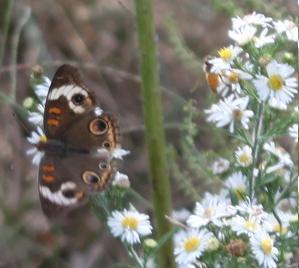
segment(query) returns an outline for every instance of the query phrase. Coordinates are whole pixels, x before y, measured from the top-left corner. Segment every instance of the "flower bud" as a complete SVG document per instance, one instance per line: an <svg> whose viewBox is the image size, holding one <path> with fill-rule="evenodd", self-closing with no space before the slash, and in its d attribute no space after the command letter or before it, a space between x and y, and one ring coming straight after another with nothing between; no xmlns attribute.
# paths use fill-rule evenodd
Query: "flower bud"
<svg viewBox="0 0 299 268"><path fill-rule="evenodd" d="M207 250L210 251L214 251L218 249L219 248L219 244L220 244L217 238L215 237L211 237L208 241Z"/></svg>
<svg viewBox="0 0 299 268"><path fill-rule="evenodd" d="M112 185L117 186L124 188L128 188L130 187L130 183L129 179L127 175L119 172L118 171L115 175L114 179L112 183Z"/></svg>
<svg viewBox="0 0 299 268"><path fill-rule="evenodd" d="M24 99L23 102L23 106L28 110L32 109L34 105L34 99L32 97L28 97Z"/></svg>
<svg viewBox="0 0 299 268"><path fill-rule="evenodd" d="M260 65L265 66L272 60L272 56L268 54L266 54L262 56L259 58L259 61Z"/></svg>
<svg viewBox="0 0 299 268"><path fill-rule="evenodd" d="M149 249L151 249L151 250L157 247L158 245L158 243L156 242L157 241L151 238L148 238L144 240L144 246Z"/></svg>

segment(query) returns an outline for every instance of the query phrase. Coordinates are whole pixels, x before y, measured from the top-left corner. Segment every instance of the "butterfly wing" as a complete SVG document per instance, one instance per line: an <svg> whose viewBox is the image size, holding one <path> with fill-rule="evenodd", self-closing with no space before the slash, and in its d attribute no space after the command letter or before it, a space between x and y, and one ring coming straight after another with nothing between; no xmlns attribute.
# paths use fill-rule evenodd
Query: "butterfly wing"
<svg viewBox="0 0 299 268"><path fill-rule="evenodd" d="M65 64L58 68L51 83L46 101L44 117L44 128L46 136L50 139L54 139L59 140L71 147L76 147L77 149L90 150L104 146L107 150L112 150L116 148L118 144L118 129L116 120L111 116L101 110L96 104L95 97L92 91L87 88L82 81L78 69L70 65Z"/></svg>
<svg viewBox="0 0 299 268"><path fill-rule="evenodd" d="M86 201L88 194L92 192L102 191L108 183L114 172L109 159L109 154L107 150L102 150L95 155L85 154L53 155L46 153L40 165L39 172L39 194L42 208L46 215L50 217L58 214L62 212L66 212L82 204Z"/></svg>

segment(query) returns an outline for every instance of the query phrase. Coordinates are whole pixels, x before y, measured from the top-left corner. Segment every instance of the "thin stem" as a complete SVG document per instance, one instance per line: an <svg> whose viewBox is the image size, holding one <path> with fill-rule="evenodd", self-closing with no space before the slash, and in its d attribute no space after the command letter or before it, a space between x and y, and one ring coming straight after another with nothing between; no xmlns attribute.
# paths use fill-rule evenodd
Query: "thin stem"
<svg viewBox="0 0 299 268"><path fill-rule="evenodd" d="M131 254L132 258L133 257L137 264L139 268L144 268L143 261L138 255L133 246L130 246L128 249Z"/></svg>
<svg viewBox="0 0 299 268"><path fill-rule="evenodd" d="M11 15L14 2L14 0L8 0L6 4L6 7L4 13L4 18L2 30L3 35L2 44L0 47L0 66L2 66L3 62L5 49L6 45L7 38Z"/></svg>
<svg viewBox="0 0 299 268"><path fill-rule="evenodd" d="M141 195L133 189L132 188L128 188L128 192L133 196L135 197L144 203L147 207L147 208L152 209L152 204L146 199Z"/></svg>
<svg viewBox="0 0 299 268"><path fill-rule="evenodd" d="M163 125L161 97L161 90L159 78L156 45L156 37L154 21L154 1L150 0L135 0L136 21L137 27L139 46L140 61L144 106L144 114L146 130L145 134L147 146L150 169L150 175L152 183L154 212L157 238L159 241L163 236L171 231L172 227L170 223L165 219L165 215L171 215L171 200L169 176L169 171L166 156L166 146L165 135ZM171 268L175 267L173 255L173 246L172 241L170 238L163 246L159 252L159 268Z"/></svg>
<svg viewBox="0 0 299 268"><path fill-rule="evenodd" d="M265 103L261 102L258 107L257 121L256 124L254 136L253 149L253 159L252 164L251 175L249 181L249 194L250 200L253 200L254 195L255 183L254 169L256 165L259 151L259 145L261 133L262 133L263 121L264 113L263 115L264 108L264 104Z"/></svg>
<svg viewBox="0 0 299 268"><path fill-rule="evenodd" d="M17 77L17 72L16 68L17 60L18 47L20 38L21 32L24 26L30 17L31 11L30 7L26 7L21 13L22 13L20 20L17 25L16 28L14 35L13 34L12 45L11 64L13 67L10 74L11 82L11 98L16 101L16 97Z"/></svg>

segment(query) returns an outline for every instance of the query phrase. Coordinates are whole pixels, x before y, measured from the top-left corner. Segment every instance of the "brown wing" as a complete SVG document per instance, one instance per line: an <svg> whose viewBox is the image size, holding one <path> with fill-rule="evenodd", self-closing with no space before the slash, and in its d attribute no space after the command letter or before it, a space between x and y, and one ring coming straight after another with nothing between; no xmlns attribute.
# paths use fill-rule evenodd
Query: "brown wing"
<svg viewBox="0 0 299 268"><path fill-rule="evenodd" d="M44 118L44 128L46 136L50 139L57 139L65 143L71 147L75 147L79 149L92 150L103 146L109 150L116 149L118 142L118 130L117 123L110 115L103 113L100 108L96 106L96 102L93 92L86 87L83 82L77 68L69 65L62 65L58 69L53 78L47 97Z"/></svg>
<svg viewBox="0 0 299 268"><path fill-rule="evenodd" d="M54 76L48 92L45 108L44 121L44 129L47 137L55 139L59 138L66 129L83 115L95 107L95 99L92 92L83 84L82 80L77 68L65 64L58 68Z"/></svg>
<svg viewBox="0 0 299 268"><path fill-rule="evenodd" d="M42 209L49 217L54 216L62 212L68 211L84 203L89 193L103 190L110 180L114 173L110 163L108 151L102 150L95 155L85 154L71 154L66 156L62 156L46 154L41 162L39 170L39 192Z"/></svg>

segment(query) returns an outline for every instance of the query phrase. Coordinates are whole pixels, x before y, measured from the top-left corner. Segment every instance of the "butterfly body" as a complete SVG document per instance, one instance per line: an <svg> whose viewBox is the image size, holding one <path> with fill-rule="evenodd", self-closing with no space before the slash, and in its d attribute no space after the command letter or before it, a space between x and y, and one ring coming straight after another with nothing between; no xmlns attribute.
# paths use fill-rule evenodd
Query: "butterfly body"
<svg viewBox="0 0 299 268"><path fill-rule="evenodd" d="M39 192L41 204L44 211L48 216L55 216L60 212L67 211L78 205L82 204L90 193L103 190L113 176L114 172L111 162L113 152L119 145L119 136L117 123L111 115L102 111L97 105L94 94L82 82L79 72L75 67L68 65L62 65L56 72L51 83L46 100L44 118L44 131L46 137L37 144L37 149L44 152L39 169Z"/></svg>

